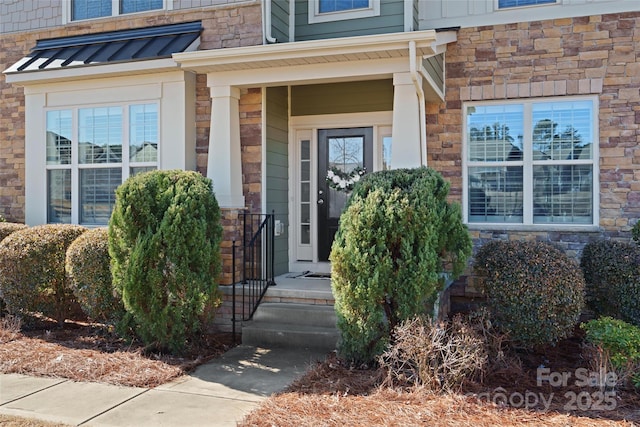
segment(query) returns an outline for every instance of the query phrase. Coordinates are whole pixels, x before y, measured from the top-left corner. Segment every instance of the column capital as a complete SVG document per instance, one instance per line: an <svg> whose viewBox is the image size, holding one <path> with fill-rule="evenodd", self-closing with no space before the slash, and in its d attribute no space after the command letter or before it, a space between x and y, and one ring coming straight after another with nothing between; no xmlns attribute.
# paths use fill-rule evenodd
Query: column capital
<svg viewBox="0 0 640 427"><path fill-rule="evenodd" d="M236 87L232 86L215 86L209 85L211 97L214 98L220 98L229 97L234 98L238 100L240 99L240 89Z"/></svg>
<svg viewBox="0 0 640 427"><path fill-rule="evenodd" d="M409 72L403 72L399 73L394 73L393 76L393 84L394 86L405 85L414 85L414 84L411 73ZM420 84L421 83L420 81L420 77L418 80Z"/></svg>

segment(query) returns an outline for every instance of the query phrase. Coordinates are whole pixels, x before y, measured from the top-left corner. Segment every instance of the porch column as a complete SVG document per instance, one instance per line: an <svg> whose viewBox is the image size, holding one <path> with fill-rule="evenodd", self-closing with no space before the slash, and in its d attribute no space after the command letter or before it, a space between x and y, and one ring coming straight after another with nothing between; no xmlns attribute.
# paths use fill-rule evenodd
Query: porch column
<svg viewBox="0 0 640 427"><path fill-rule="evenodd" d="M209 80L212 102L212 106L208 156L207 175L213 182L213 188L220 207L225 208L241 208L245 207L242 185L241 151L239 113L239 107L240 89L230 86L212 86Z"/></svg>
<svg viewBox="0 0 640 427"><path fill-rule="evenodd" d="M405 73L394 73L393 78L394 89L393 112L392 145L391 150L391 164L393 169L402 168L412 168L421 166L422 154L420 144L421 139L420 134L420 128L419 99L416 92L416 87L409 72ZM422 84L420 78L417 83Z"/></svg>

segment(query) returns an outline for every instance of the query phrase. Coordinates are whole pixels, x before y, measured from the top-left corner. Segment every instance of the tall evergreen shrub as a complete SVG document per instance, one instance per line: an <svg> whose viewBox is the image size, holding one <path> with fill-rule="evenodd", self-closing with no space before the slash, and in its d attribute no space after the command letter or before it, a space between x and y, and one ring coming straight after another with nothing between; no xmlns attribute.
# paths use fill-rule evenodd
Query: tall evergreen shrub
<svg viewBox="0 0 640 427"><path fill-rule="evenodd" d="M439 173L427 168L418 168L376 172L365 176L356 186L340 219L340 225L333 244L330 258L332 263L332 286L341 337L340 351L343 356L354 361L367 362L372 360L384 350L390 338L390 333L397 324L419 314L430 313L441 282L441 275L448 267L455 276L461 273L471 252L471 240L466 228L462 223L459 205L446 202L449 186Z"/></svg>
<svg viewBox="0 0 640 427"><path fill-rule="evenodd" d="M110 221L109 236L109 253L112 259L112 273L115 288L120 295L138 334L145 343L176 352L183 349L187 341L192 340L202 328L201 316L206 306L218 304L217 279L222 266L219 250L222 233L219 206L213 193L211 181L196 172L174 170L170 171L154 171L134 176L121 185L116 192L116 205Z"/></svg>

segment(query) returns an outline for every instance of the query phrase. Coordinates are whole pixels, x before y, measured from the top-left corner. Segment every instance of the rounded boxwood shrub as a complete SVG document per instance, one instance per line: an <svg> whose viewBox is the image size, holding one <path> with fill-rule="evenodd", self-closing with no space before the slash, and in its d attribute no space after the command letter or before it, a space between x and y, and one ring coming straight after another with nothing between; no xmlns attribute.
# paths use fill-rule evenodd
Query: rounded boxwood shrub
<svg viewBox="0 0 640 427"><path fill-rule="evenodd" d="M69 279L69 285L76 298L85 314L90 318L97 321L109 323L114 323L122 317L124 310L120 299L115 295L112 283L112 277L110 267L110 259L108 251L108 233L107 228L97 228L88 231L81 235L70 245L66 253L66 269Z"/></svg>
<svg viewBox="0 0 640 427"><path fill-rule="evenodd" d="M474 267L479 279L481 289L486 294L488 307L494 321L502 331L508 333L514 341L525 347L554 343L570 335L578 321L584 305L584 279L578 265L562 252L545 242L493 241L482 246L477 253Z"/></svg>
<svg viewBox="0 0 640 427"><path fill-rule="evenodd" d="M357 183L344 211L334 240L330 257L332 264L332 286L341 338L339 349L342 356L353 361L368 362L383 352L390 339L390 332L401 322L426 312L430 313L441 282L441 274L449 267L455 275L462 273L471 250L471 241L466 228L462 223L459 206L446 202L449 186L439 173L426 167L376 172L365 176Z"/></svg>
<svg viewBox="0 0 640 427"><path fill-rule="evenodd" d="M146 344L173 351L181 351L187 341L195 337L202 327L201 317L206 306L218 304L217 279L222 266L219 250L222 233L219 207L212 190L212 181L196 172L174 170L170 171L154 171L132 176L116 190L116 205L110 221L109 234L109 252L112 259L112 272L114 285L131 317L122 321L135 323L135 331Z"/></svg>
<svg viewBox="0 0 640 427"><path fill-rule="evenodd" d="M28 227L24 224L7 222L0 221L0 242L9 235L16 231L21 230L26 228Z"/></svg>
<svg viewBox="0 0 640 427"><path fill-rule="evenodd" d="M83 227L69 224L53 224L20 229L14 232L0 242L0 288L8 310L11 314L27 314L31 312L40 312L55 319L62 326L66 318L77 309L77 304L66 282L65 265L66 250L75 239L87 230Z"/></svg>
<svg viewBox="0 0 640 427"><path fill-rule="evenodd" d="M583 250L581 265L587 286L587 301L589 308L593 310L596 315L604 315L620 318L635 325L640 326L640 247L632 244L607 240L599 240L587 244Z"/></svg>

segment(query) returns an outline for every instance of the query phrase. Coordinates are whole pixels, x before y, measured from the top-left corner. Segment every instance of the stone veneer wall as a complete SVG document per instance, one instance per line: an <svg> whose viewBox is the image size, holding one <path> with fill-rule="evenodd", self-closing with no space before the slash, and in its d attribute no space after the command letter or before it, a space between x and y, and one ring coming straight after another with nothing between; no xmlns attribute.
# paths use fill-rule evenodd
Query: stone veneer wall
<svg viewBox="0 0 640 427"><path fill-rule="evenodd" d="M640 216L640 53L640 12L635 12L459 29L457 42L450 45L446 54L446 99L444 103L427 105L427 121L429 164L440 171L451 183L451 199L460 202L462 198L462 133L464 129L462 107L465 101L493 100L589 94L595 94L599 96L600 200L600 230L593 232L564 232L484 230L476 226L471 229L475 248L492 239L534 239L552 242L566 251L568 255L578 259L585 244L595 238L629 239L629 230ZM473 278L462 279L451 289L452 309L463 308L467 298L478 297Z"/></svg>
<svg viewBox="0 0 640 427"><path fill-rule="evenodd" d="M51 38L193 21L202 20L203 30L200 49L214 49L262 44L261 6L259 2L246 2L238 5L209 7L183 10L152 12L88 21L33 31L0 34L0 69L4 70L28 53L39 39ZM25 176L24 151L25 121L23 88L7 84L4 75L0 74L0 213L9 221L24 222L25 191L24 186ZM206 173L206 161L210 124L211 104L205 76L200 74L197 78L196 132L197 136L197 163L199 171ZM243 144L255 145L255 120L260 114L252 106L244 114L242 136ZM255 190L256 184L250 180L261 175L253 172L245 175L245 192ZM246 195L249 206L260 206L259 191ZM241 104L254 105L256 94L245 90Z"/></svg>

